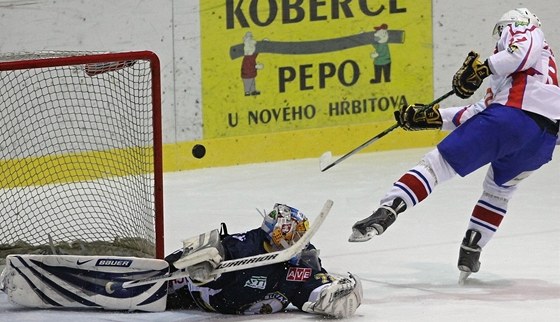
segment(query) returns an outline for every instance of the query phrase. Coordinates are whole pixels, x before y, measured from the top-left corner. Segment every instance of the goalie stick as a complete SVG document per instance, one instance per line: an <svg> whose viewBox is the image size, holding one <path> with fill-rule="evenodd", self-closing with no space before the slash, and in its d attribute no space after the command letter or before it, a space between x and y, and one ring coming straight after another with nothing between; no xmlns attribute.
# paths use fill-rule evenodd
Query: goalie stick
<svg viewBox="0 0 560 322"><path fill-rule="evenodd" d="M313 236L318 230L324 221L333 205L333 200L327 200L318 216L315 218L313 223L303 236L295 243L290 247L279 251L263 254L223 261L212 271L212 275L218 275L224 273L236 271L279 263L288 261L302 251L310 241ZM150 284L163 281L167 281L189 276L185 268L174 272L142 279L123 282L121 288L127 288L142 285ZM107 283L106 289L111 290L118 286L119 282L112 281Z"/></svg>
<svg viewBox="0 0 560 322"><path fill-rule="evenodd" d="M395 124L378 134L351 151L339 158L333 162L331 162L332 154L330 151L323 153L320 158L320 166L321 172L325 171L355 154L399 127L399 124ZM442 101L454 93L453 89L427 105L426 108L432 107L434 105Z"/></svg>

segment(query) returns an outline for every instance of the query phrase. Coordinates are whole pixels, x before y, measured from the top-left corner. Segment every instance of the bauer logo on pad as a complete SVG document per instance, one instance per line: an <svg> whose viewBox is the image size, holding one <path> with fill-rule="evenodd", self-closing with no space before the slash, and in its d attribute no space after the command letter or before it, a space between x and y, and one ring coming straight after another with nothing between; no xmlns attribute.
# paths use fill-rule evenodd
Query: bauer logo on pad
<svg viewBox="0 0 560 322"><path fill-rule="evenodd" d="M132 264L133 260L123 259L98 259L96 263L96 266L107 266L124 267L128 267Z"/></svg>

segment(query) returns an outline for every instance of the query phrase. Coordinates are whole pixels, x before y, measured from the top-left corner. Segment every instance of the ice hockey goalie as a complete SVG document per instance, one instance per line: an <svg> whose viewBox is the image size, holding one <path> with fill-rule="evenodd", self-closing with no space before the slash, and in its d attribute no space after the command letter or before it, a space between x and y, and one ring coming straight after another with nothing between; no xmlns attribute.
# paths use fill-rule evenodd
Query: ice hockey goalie
<svg viewBox="0 0 560 322"><path fill-rule="evenodd" d="M154 312L175 309L196 309L225 314L251 315L281 312L291 305L304 312L340 318L352 316L362 302L362 287L359 279L353 274L338 276L328 273L322 265L318 250L311 244L297 243L310 230L308 218L296 208L277 203L270 212L265 215L261 226L242 233L228 234L224 224L221 231L215 230L192 237L183 241L183 248L167 256L165 260L128 257L55 255L8 255L6 267L0 277L0 288L7 294L10 301L19 305L36 308L97 308L109 310L146 311ZM296 244L307 246L295 256L279 261L265 263L260 261L247 267L234 270L221 269L224 264L251 259L255 256L273 257Z"/></svg>

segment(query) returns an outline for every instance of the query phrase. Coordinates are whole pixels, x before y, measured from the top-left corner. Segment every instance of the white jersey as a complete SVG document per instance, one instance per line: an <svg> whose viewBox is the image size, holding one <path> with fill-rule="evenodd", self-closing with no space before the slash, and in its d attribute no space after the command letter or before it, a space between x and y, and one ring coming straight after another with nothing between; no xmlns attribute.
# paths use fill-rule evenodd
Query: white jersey
<svg viewBox="0 0 560 322"><path fill-rule="evenodd" d="M547 117L553 120L560 120L560 91L556 61L550 47L546 41L542 30L535 26L520 26L510 25L503 30L501 37L496 45L495 53L487 59L492 73L489 78L490 86L487 90L485 97L478 102L469 106L447 108L441 110L443 121L443 130L452 130L474 115L481 111L487 106L494 103L530 111Z"/></svg>
<svg viewBox="0 0 560 322"><path fill-rule="evenodd" d="M557 66L551 49L544 37L542 30L535 26L518 26L510 25L503 29L502 35L496 46L496 53L489 57L488 61L492 74L490 79L493 96L488 103L496 103L533 112L547 117L554 120L560 119L560 91Z"/></svg>

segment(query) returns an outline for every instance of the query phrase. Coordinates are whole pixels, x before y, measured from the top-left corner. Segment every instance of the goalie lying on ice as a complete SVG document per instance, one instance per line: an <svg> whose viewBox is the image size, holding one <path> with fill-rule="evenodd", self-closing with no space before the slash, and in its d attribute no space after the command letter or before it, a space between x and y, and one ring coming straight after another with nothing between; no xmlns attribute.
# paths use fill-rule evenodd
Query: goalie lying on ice
<svg viewBox="0 0 560 322"><path fill-rule="evenodd" d="M271 212L266 215L261 227L243 233L229 234L223 223L221 233L216 230L185 240L183 248L169 255L163 260L128 257L45 255L10 255L0 280L0 287L14 303L28 307L45 308L101 308L110 310L147 311L159 311L177 309L202 309L206 311L228 314L265 314L283 311L291 304L306 312L341 318L351 316L361 303L362 289L359 279L353 275L334 277L322 267L317 248L310 244L297 256L288 261L215 275L215 268L224 261L277 251L293 245L305 233L309 226L307 218L295 208L277 203ZM179 269L188 272L188 277L180 278L167 283L165 279L157 279L150 283L121 287L123 282L161 276Z"/></svg>

